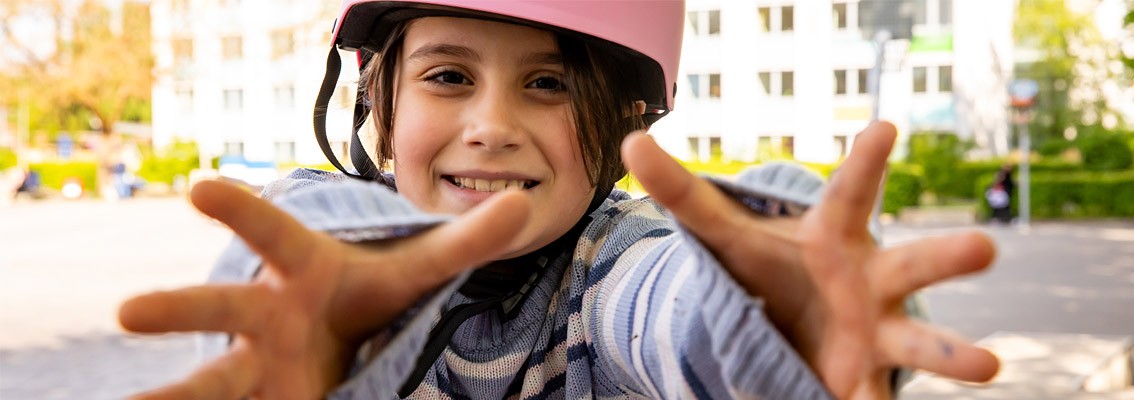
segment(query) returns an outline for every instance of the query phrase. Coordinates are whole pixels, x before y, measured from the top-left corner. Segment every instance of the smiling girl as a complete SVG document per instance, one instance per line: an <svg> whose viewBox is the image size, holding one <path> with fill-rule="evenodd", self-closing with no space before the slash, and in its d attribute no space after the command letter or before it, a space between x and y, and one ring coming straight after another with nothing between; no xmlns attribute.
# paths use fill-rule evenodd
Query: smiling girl
<svg viewBox="0 0 1134 400"><path fill-rule="evenodd" d="M801 169L780 163L748 172L732 183L692 177L640 132L672 107L684 5L667 1L346 1L336 26L335 45L360 52L363 91L379 139L370 149L376 164L355 163L365 181L304 169L264 190L269 203L222 184L208 181L195 187L191 198L198 208L228 225L240 238L221 259L209 285L140 296L122 305L122 325L137 332L210 331L219 357L185 379L139 398L568 398L877 398L891 395L890 372L897 366L923 368L967 380L987 380L995 373L997 362L988 352L906 317L901 304L909 294L934 282L987 267L994 252L987 238L973 233L928 240L890 249L879 249L865 228L895 131L886 123L869 126L825 193L822 181ZM626 173L624 161L653 197L633 200L613 184Z"/></svg>

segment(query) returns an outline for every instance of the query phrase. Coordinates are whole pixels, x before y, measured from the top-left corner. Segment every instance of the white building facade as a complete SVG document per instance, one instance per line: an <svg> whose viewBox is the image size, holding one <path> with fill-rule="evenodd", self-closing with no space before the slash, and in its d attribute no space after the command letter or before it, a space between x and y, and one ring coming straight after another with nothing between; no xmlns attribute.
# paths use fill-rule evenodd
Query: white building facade
<svg viewBox="0 0 1134 400"><path fill-rule="evenodd" d="M860 0L689 0L682 60L675 110L651 131L673 155L688 160L720 159L746 161L786 156L808 162L833 162L848 153L855 135L870 122L874 102L868 92L868 76L876 57L874 43L863 36L872 29L861 24ZM889 41L881 82L880 117L898 125L901 143L912 132L953 132L995 152L1007 151L1008 123L1006 88L1011 76L1013 0L915 0L913 38ZM895 151L899 157L904 150L899 146Z"/></svg>
<svg viewBox="0 0 1134 400"><path fill-rule="evenodd" d="M285 164L291 163L314 164L326 162L314 138L312 117L315 98L324 75L332 25L339 3L332 1L289 0L153 0L151 9L156 75L153 97L154 145L159 148L176 140L197 141L203 161L220 156L262 163ZM334 97L328 107L328 135L336 152L342 155L350 136L350 125L358 76L353 53L343 53L345 68Z"/></svg>
<svg viewBox="0 0 1134 400"><path fill-rule="evenodd" d="M721 159L747 161L785 156L808 162L831 162L848 153L855 135L870 121L873 102L867 91L867 77L876 57L874 47L860 21L860 0L688 0L686 29L674 111L651 130L660 143L675 156L689 160ZM153 0L151 12L157 78L153 92L153 138L157 148L177 140L194 140L199 144L203 160L223 155L258 162L314 164L326 162L312 135L312 108L323 74L337 2L305 0ZM916 0L912 39L889 41L886 66L881 81L880 116L898 125L901 140L918 131L954 132L997 154L1007 151L1008 126L1005 91L1013 65L1011 31L1014 0ZM344 155L349 136L357 73L351 53L342 53L345 66L328 112L328 135L336 152Z"/></svg>

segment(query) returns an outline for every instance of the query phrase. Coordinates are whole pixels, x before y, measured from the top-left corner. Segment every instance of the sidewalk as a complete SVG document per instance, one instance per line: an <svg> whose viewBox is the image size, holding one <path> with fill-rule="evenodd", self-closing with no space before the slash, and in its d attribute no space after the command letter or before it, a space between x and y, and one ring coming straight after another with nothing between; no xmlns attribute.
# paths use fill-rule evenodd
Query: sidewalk
<svg viewBox="0 0 1134 400"><path fill-rule="evenodd" d="M0 400L49 399L118 400L132 393L160 385L187 374L195 362L192 339L187 336L144 338L123 336L114 319L118 304L132 294L200 283L230 236L224 228L201 217L180 197L115 202L83 201L23 202L0 208L0 245L0 305L0 385ZM998 331L1079 333L1126 336L1134 334L1134 263L1134 222L1092 222L1088 223L1037 223L1028 235L1009 227L884 225L884 245L891 246L929 235L976 228L986 232L998 243L999 256L991 273L962 279L928 290L925 294L931 319L971 338L981 338Z"/></svg>

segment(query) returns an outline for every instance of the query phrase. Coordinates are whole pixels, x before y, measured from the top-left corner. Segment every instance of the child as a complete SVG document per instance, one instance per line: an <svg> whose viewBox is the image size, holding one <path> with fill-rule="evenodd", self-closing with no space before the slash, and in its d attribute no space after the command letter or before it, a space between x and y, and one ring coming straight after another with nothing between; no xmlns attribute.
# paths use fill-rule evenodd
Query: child
<svg viewBox="0 0 1134 400"><path fill-rule="evenodd" d="M743 175L735 184L693 178L644 135L626 133L644 127L671 108L684 6L680 2L454 1L397 2L346 0L335 34L339 47L362 49L363 86L379 138L375 150L378 167L390 165L394 174L372 175L382 185L352 181L342 175L302 170L264 190L274 206L221 183L205 182L193 189L192 200L198 208L228 225L241 237L222 258L209 285L141 296L122 305L122 325L137 332L206 331L232 334L225 353L184 380L142 398L513 398L835 398L889 396L889 372L896 366L923 368L967 380L988 380L997 369L991 354L906 318L900 307L907 294L937 281L986 267L993 253L987 238L975 234L929 240L893 249L878 249L865 228L894 132L889 124L874 124L857 140L854 152L823 195L819 179L788 165L774 165ZM633 200L612 186L624 173L623 160L653 197Z"/></svg>

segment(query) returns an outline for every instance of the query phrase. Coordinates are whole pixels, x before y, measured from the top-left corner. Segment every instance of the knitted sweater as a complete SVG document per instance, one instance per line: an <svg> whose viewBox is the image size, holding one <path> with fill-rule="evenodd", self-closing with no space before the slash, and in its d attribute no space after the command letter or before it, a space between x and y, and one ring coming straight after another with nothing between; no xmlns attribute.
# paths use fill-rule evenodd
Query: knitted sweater
<svg viewBox="0 0 1134 400"><path fill-rule="evenodd" d="M496 399L661 398L737 398L802 399L830 398L819 380L765 316L761 299L750 296L693 236L682 230L671 216L649 198L635 199L615 190L592 216L573 250L550 262L514 318L506 319L500 313L486 312L464 321L410 398ZM265 189L265 195L312 230L322 230L346 242L408 236L452 217L425 214L384 185L355 182L341 175L300 169ZM432 327L446 309L473 301L457 291L468 273L424 299L362 348L349 379L329 394L332 399L391 399L410 373ZM744 173L735 182L713 181L719 188L756 211L771 216L800 213L799 205L815 204L823 181L798 167L778 164ZM250 281L261 260L237 239L222 256L209 279L214 282ZM226 338L213 335L204 342L206 355L223 350Z"/></svg>

